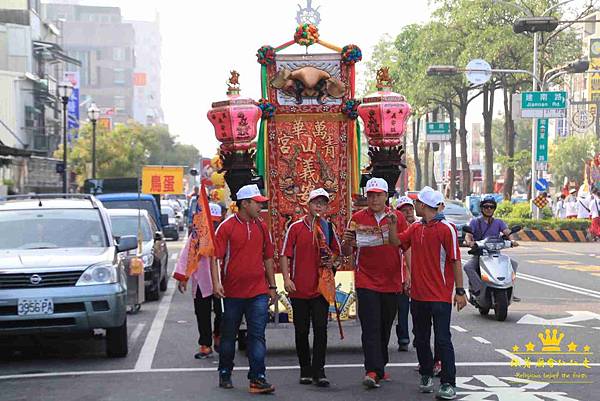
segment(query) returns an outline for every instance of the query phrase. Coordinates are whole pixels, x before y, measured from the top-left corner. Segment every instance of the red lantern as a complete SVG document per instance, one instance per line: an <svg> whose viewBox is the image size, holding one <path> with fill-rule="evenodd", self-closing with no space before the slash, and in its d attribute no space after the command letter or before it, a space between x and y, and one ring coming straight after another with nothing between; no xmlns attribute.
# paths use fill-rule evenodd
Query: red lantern
<svg viewBox="0 0 600 401"><path fill-rule="evenodd" d="M240 92L238 80L239 74L232 70L232 75L229 81L227 95L229 100L212 103L212 109L207 112L208 118L214 127L216 138L222 143L221 148L224 151L244 151L250 149L256 145L252 142L257 134L256 126L261 114L261 110L252 99L245 99L240 97L239 92Z"/></svg>
<svg viewBox="0 0 600 401"><path fill-rule="evenodd" d="M390 91L389 86L391 82L386 69L382 69L377 72L378 91L368 95L364 98L358 108L358 113L363 121L365 134L368 138L368 142L370 146L379 147L392 147L400 145L402 141L402 137L406 130L406 126L411 109L404 96Z"/></svg>

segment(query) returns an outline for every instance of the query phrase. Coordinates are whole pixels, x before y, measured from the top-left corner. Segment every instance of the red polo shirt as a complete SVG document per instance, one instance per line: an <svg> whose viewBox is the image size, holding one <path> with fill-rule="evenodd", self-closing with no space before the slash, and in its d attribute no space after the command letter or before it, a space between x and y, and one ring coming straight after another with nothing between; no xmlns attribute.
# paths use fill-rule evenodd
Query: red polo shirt
<svg viewBox="0 0 600 401"><path fill-rule="evenodd" d="M261 220L244 221L236 214L228 218L219 225L215 235L215 256L223 260L222 267L222 282L226 298L252 298L259 295L268 293L268 283L265 276L264 260L273 258L274 249L271 237L266 224Z"/></svg>
<svg viewBox="0 0 600 401"><path fill-rule="evenodd" d="M319 276L320 256L318 245L314 240L312 229L307 217L306 217L291 224L287 231L284 241L283 246L282 256L290 258L290 277L296 287L296 291L290 294L290 298L310 299L315 298L321 295L318 289ZM339 241L334 231L333 237L330 241L330 247L333 253L339 255L340 251Z"/></svg>
<svg viewBox="0 0 600 401"><path fill-rule="evenodd" d="M453 263L461 258L456 227L451 223L445 220L435 220L428 223L415 222L399 236L403 249L411 248L411 298L418 301L446 302L451 304L454 285L454 278Z"/></svg>
<svg viewBox="0 0 600 401"><path fill-rule="evenodd" d="M404 278L402 263L401 248L387 244L385 245L357 247L355 257L356 262L355 287L369 289L375 291L388 293L401 291ZM362 226L380 233L382 237L387 238L389 231L386 217L378 223L374 213L371 209L367 208L357 212L353 215L348 227L355 226L356 230L360 230ZM407 229L408 225L404 216L398 211L393 210L397 217L397 232L400 233ZM390 213L391 209L387 208L385 213Z"/></svg>

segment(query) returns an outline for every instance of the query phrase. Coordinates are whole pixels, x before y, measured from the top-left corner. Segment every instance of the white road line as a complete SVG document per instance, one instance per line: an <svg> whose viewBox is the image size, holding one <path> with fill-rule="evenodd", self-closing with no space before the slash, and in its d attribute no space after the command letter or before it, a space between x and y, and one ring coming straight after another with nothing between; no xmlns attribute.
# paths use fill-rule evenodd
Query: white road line
<svg viewBox="0 0 600 401"><path fill-rule="evenodd" d="M175 252L171 254L170 259L173 261L177 260L178 254L178 252Z"/></svg>
<svg viewBox="0 0 600 401"><path fill-rule="evenodd" d="M468 332L469 331L457 325L452 325L454 326L449 326L453 329L459 332L464 333Z"/></svg>
<svg viewBox="0 0 600 401"><path fill-rule="evenodd" d="M138 323L135 328L131 334L129 338L129 346L131 347L136 344L137 341L142 332L146 325L145 321L144 323Z"/></svg>
<svg viewBox="0 0 600 401"><path fill-rule="evenodd" d="M512 353L507 350L503 349L495 349L495 351L507 357L512 360L514 359L518 360L520 364L525 364L525 360L518 356Z"/></svg>
<svg viewBox="0 0 600 401"><path fill-rule="evenodd" d="M473 337L474 340L482 344L491 344L491 342L481 337Z"/></svg>
<svg viewBox="0 0 600 401"><path fill-rule="evenodd" d="M141 371L133 369L113 370L83 371L73 371L42 373L22 374L6 375L0 376L0 380L32 379L37 378L84 376L97 375L123 374L160 373L202 372L213 373L217 373L213 366L209 368L168 368L152 369ZM456 362L456 366L471 367L506 367L510 366L510 362ZM351 368L364 369L364 364L333 364L324 366L327 368ZM292 366L268 366L266 370L273 371L299 370L299 366ZM388 363L386 367L416 367L417 363ZM246 366L236 366L235 371L246 371L250 368ZM600 363L590 363L589 365L593 367L600 367ZM495 350L498 351L505 351L509 354L512 354L505 350Z"/></svg>
<svg viewBox="0 0 600 401"><path fill-rule="evenodd" d="M137 361L134 370L139 371L146 371L151 369L153 360L164 326L164 325L174 293L175 287L175 280L169 280L167 290L164 294L162 299L159 304L158 309L140 353Z"/></svg>
<svg viewBox="0 0 600 401"><path fill-rule="evenodd" d="M600 292L571 285L564 283L546 279L541 277L531 275L522 273L517 273L517 277L524 280L533 282L551 287L560 289L578 294L600 299Z"/></svg>

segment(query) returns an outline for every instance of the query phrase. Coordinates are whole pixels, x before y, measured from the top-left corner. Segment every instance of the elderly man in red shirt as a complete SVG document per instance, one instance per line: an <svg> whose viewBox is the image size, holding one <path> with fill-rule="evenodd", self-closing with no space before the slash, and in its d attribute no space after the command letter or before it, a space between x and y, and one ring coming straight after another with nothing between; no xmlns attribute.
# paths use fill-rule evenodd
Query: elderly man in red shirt
<svg viewBox="0 0 600 401"><path fill-rule="evenodd" d="M274 248L267 226L259 217L262 204L269 199L261 195L257 185L245 185L237 193L237 204L239 211L221 223L216 232L215 238L216 248L211 271L214 295L225 300L221 328L221 337L219 367L219 387L229 389L233 387L231 376L234 365L235 347L236 336L243 316L245 316L248 328L247 351L250 368L248 374L250 393L269 393L274 391L274 386L266 381L265 356L266 352L265 331L268 318L268 310L269 302L275 302L277 296L273 263ZM219 271L216 259L221 262L222 272Z"/></svg>
<svg viewBox="0 0 600 401"><path fill-rule="evenodd" d="M362 384L368 388L376 388L380 386L380 381L387 378L385 367L388 362L388 347L390 334L398 307L398 296L405 282L400 246L390 244L390 231L395 230L402 233L408 226L406 220L400 212L389 208L386 204L388 199L388 185L383 178L371 178L366 185L367 201L368 207L354 214L344 235L342 246L342 255L349 255L354 251L356 260L355 283L358 306L358 316L360 320L362 332L362 346L365 360L364 364L366 373ZM394 227L389 224L390 220L395 221Z"/></svg>
<svg viewBox="0 0 600 401"><path fill-rule="evenodd" d="M340 252L339 242L331 223L321 217L326 211L329 200L329 193L322 188L309 192L308 215L291 224L285 236L280 264L286 290L289 294L293 310L296 350L300 365L300 384L309 384L313 383L320 387L328 387L330 383L325 374L324 368L327 343L327 328L329 308L329 304L319 290L319 268L324 265L331 267L333 259L328 257L329 253L333 254L334 259ZM324 242L329 249L326 256L327 260L323 260L318 236L323 236ZM309 339L310 323L312 319L313 325L313 345L312 364L310 354Z"/></svg>
<svg viewBox="0 0 600 401"><path fill-rule="evenodd" d="M426 186L418 195L415 205L416 215L422 218L421 222L413 224L396 238L395 231L391 229L390 244L401 243L403 249L411 249L411 311L415 335L415 343L421 373L420 391L427 393L433 392L433 374L434 362L430 344L432 321L433 325L435 347L439 352L442 364L441 385L436 397L443 399L450 400L455 398L456 375L455 358L450 329L451 311L453 302L459 311L466 305L467 301L463 285L461 259L456 227L438 215L438 208L444 202L443 194ZM456 283L456 294L453 299L453 292ZM392 218L389 224L393 227L394 223Z"/></svg>

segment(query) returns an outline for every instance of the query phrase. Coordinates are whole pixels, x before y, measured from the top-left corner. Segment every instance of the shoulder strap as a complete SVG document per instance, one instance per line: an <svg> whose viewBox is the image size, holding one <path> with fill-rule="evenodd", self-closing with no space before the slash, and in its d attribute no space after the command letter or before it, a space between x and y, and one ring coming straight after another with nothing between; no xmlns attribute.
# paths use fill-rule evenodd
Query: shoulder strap
<svg viewBox="0 0 600 401"><path fill-rule="evenodd" d="M578 201L580 205L584 207L584 208L589 214L590 210L589 208L585 206L581 200L580 198Z"/></svg>

